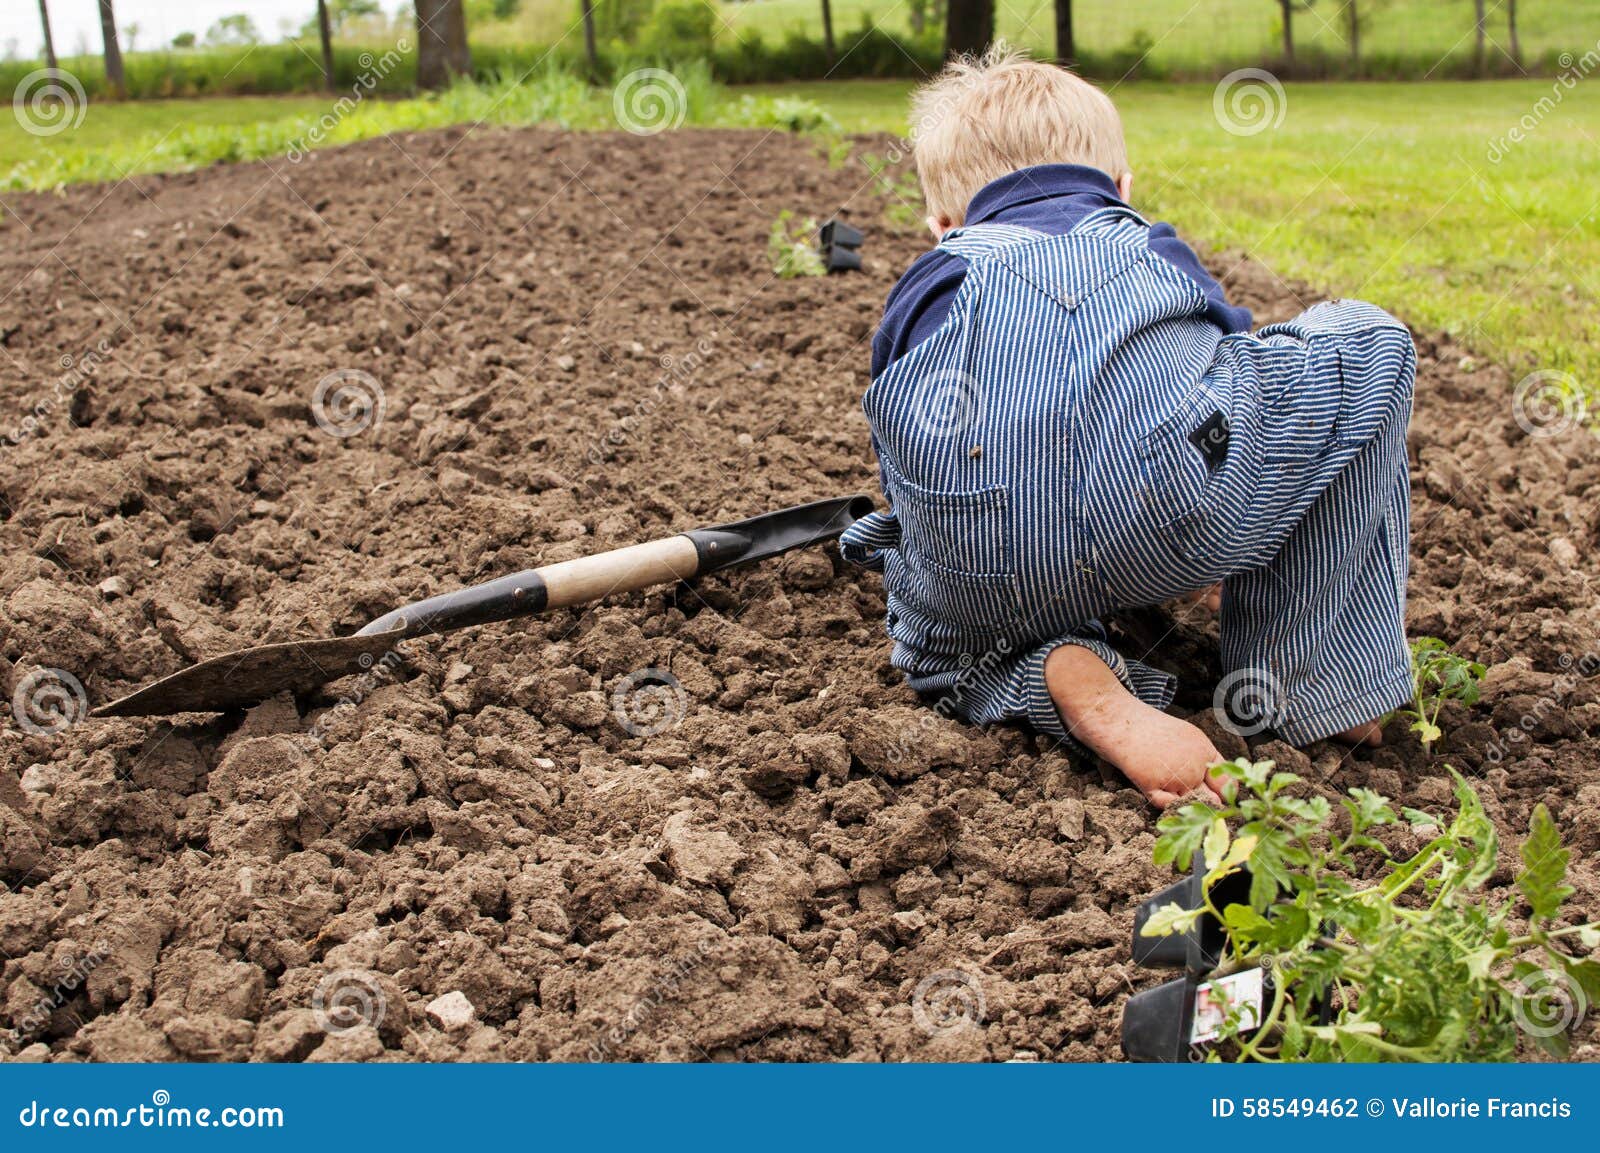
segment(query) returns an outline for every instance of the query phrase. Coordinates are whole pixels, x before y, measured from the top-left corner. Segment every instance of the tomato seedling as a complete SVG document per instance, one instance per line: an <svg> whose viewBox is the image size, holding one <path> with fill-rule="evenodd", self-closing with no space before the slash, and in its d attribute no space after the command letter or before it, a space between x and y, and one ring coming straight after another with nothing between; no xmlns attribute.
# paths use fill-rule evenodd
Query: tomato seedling
<svg viewBox="0 0 1600 1153"><path fill-rule="evenodd" d="M1600 924L1564 925L1561 908L1573 891L1565 882L1569 855L1545 806L1535 806L1514 883L1527 907L1525 923L1517 914L1516 897L1496 898L1481 891L1497 868L1498 835L1472 786L1454 770L1456 812L1448 819L1407 808L1398 813L1386 797L1358 787L1339 800L1340 815L1326 797L1301 795L1298 776L1243 759L1221 766L1228 779L1221 808L1194 802L1162 817L1153 859L1188 870L1197 856L1203 865L1202 900L1194 908L1170 902L1147 917L1140 933L1153 937L1190 932L1207 913L1226 927L1227 945L1214 977L1263 968L1270 975L1268 1001L1258 1014L1222 1013L1210 1057L1266 1061L1503 1061L1515 1056L1519 1035L1555 1056L1567 1055L1570 1029L1600 997ZM1405 823L1425 842L1413 855L1396 860L1375 833Z"/></svg>
<svg viewBox="0 0 1600 1153"><path fill-rule="evenodd" d="M786 279L790 278L826 275L826 267L822 256L815 245L817 226L814 220L808 219L796 227L793 223L793 212L784 209L770 227L768 243L769 262L776 276Z"/></svg>
<svg viewBox="0 0 1600 1153"><path fill-rule="evenodd" d="M1443 641L1433 637L1421 637L1410 642L1414 693L1409 715L1415 717L1409 731L1417 733L1424 748L1428 750L1443 736L1438 720L1445 701L1456 700L1469 706L1478 701L1486 669L1483 664L1468 660L1453 652Z"/></svg>

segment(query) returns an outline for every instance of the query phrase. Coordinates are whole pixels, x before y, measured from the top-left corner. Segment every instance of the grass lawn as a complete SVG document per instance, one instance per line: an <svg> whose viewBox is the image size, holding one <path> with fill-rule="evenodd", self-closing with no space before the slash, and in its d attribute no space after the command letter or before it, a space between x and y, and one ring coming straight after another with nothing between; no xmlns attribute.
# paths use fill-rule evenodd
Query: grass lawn
<svg viewBox="0 0 1600 1153"><path fill-rule="evenodd" d="M124 168L137 162L138 154L129 155L133 142L144 143L147 151L172 134L186 130L298 121L321 112L328 102L320 97L244 97L189 100L133 101L118 105L95 103L77 128L54 136L38 136L22 131L12 115L0 119L0 187L4 186L6 174L18 165L44 162L66 151L84 154L122 155Z"/></svg>
<svg viewBox="0 0 1600 1153"><path fill-rule="evenodd" d="M1580 83L1553 109L1534 111L1554 85L1548 80L1481 83L1290 85L1279 125L1249 136L1231 135L1217 123L1211 85L1125 84L1113 92L1124 114L1136 174L1135 205L1212 248L1243 250L1280 273L1332 293L1372 300L1422 327L1448 330L1476 349L1525 371L1549 368L1575 374L1590 396L1600 395L1600 88ZM310 115L325 106L316 99L261 99L92 105L82 127L46 140L25 135L10 118L0 122L0 183L35 183L47 158L55 180L108 179L137 161L144 170L206 162L220 147L229 159L271 154L298 140ZM473 120L487 112L498 122L554 121L585 128L607 124L610 100L557 77L510 93L456 92L438 100L370 103L340 121L331 144L385 131ZM690 82L690 122L726 120L745 93L803 96L827 108L847 130L902 132L907 85L895 82L844 82L736 90L719 98L703 80ZM1525 115L1537 124L1523 142L1492 151Z"/></svg>

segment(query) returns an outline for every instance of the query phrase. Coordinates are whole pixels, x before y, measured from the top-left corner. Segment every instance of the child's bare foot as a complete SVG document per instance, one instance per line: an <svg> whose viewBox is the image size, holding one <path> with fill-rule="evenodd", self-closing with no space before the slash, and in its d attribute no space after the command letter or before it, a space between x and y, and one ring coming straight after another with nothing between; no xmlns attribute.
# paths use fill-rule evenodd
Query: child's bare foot
<svg viewBox="0 0 1600 1153"><path fill-rule="evenodd" d="M1221 778L1207 773L1209 767L1224 759L1202 731L1135 698L1095 654L1080 646L1068 645L1053 650L1045 664L1046 684L1069 732L1121 771L1156 807L1164 809L1197 788L1217 801Z"/></svg>
<svg viewBox="0 0 1600 1153"><path fill-rule="evenodd" d="M1373 720L1352 727L1334 735L1333 739L1353 745L1377 746L1382 744L1383 738L1381 721Z"/></svg>
<svg viewBox="0 0 1600 1153"><path fill-rule="evenodd" d="M1187 604L1199 605L1214 613L1220 612L1222 587L1219 583L1208 587L1185 594L1181 599L1182 603Z"/></svg>

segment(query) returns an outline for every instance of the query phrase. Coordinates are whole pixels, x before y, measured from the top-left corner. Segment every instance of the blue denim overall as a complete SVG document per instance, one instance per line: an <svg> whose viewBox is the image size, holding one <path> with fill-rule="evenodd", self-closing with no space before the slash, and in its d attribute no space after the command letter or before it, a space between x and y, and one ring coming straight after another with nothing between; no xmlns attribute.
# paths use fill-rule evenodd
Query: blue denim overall
<svg viewBox="0 0 1600 1153"><path fill-rule="evenodd" d="M1222 655L1227 699L1235 714L1302 744L1381 714L1410 698L1409 658L1403 627L1409 508L1405 439L1416 358L1407 329L1382 311L1358 302L1329 302L1254 335L1226 335L1205 317L1206 299L1197 284L1149 250L1146 222L1126 208L1112 206L1059 237L992 222L948 233L940 245L969 266L945 324L880 374L863 398L890 510L853 525L840 543L848 559L883 571L894 664L942 710L983 724L1019 719L1046 733L1068 736L1044 685L1043 660L1060 644L1090 647L1139 698L1164 709L1174 693L1172 677L1108 645L1102 618L1223 581Z"/></svg>

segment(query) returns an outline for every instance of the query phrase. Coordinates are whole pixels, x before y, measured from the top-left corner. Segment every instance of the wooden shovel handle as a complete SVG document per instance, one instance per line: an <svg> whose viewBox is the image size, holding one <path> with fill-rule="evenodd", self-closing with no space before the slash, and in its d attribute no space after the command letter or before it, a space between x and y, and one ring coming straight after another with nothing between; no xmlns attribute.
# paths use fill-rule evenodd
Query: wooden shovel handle
<svg viewBox="0 0 1600 1153"><path fill-rule="evenodd" d="M554 609L586 604L612 594L631 592L693 577L699 569L699 556L694 544L686 534L625 547L603 553L550 564L533 571L543 582L546 592L545 608Z"/></svg>

